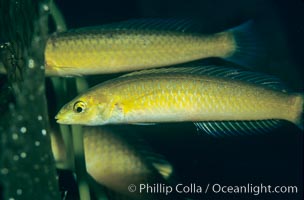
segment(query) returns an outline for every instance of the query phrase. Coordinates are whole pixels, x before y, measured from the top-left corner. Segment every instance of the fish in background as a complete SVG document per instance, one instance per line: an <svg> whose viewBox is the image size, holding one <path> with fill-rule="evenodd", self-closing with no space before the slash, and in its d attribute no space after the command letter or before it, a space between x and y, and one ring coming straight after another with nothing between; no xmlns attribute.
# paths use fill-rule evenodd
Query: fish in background
<svg viewBox="0 0 304 200"><path fill-rule="evenodd" d="M210 57L217 57L229 60L245 66L249 66L258 60L263 53L261 53L260 42L257 36L257 32L253 28L253 22L251 21L234 28L222 32L211 34L202 34L198 24L187 20L159 19L137 19L94 27L82 28L52 35L47 42L45 52L46 74L54 76L66 76L113 73L132 71L167 66L197 60Z"/></svg>
<svg viewBox="0 0 304 200"><path fill-rule="evenodd" d="M223 66L205 66L193 63L193 66L144 70L127 74L117 78L102 83L81 94L65 105L59 112L56 117L58 123L67 124L101 125L108 124L145 124L167 122L194 122L198 129L212 135L226 135L266 132L282 124L282 121L288 121L303 129L303 108L304 98L303 94L291 92L275 77L250 71Z"/></svg>
<svg viewBox="0 0 304 200"><path fill-rule="evenodd" d="M137 186L142 183L168 183L172 180L174 180L173 169L172 165L161 155L154 153L144 141L140 140L137 135L134 139L129 131L126 135L120 128L116 127L94 126L96 127L83 127L84 147L84 153L87 172L97 182L113 191L123 195L127 197L148 199L156 196L149 194L139 194L138 191L133 193L128 191L128 187L131 183ZM62 163L63 145L57 145L63 143L62 138L51 136L52 150L57 163Z"/></svg>

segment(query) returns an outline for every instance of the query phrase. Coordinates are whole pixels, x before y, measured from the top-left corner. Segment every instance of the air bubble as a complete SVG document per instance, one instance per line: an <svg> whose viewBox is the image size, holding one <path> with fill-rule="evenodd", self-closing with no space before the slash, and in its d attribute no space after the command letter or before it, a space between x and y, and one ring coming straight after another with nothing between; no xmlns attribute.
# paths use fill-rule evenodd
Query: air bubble
<svg viewBox="0 0 304 200"><path fill-rule="evenodd" d="M14 161L18 161L19 160L19 156L18 155L14 155L13 158Z"/></svg>
<svg viewBox="0 0 304 200"><path fill-rule="evenodd" d="M28 155L24 152L23 151L20 155L21 158L26 158L27 156Z"/></svg>
<svg viewBox="0 0 304 200"><path fill-rule="evenodd" d="M17 119L20 121L23 120L23 116L22 115L18 115Z"/></svg>
<svg viewBox="0 0 304 200"><path fill-rule="evenodd" d="M16 193L18 194L16 195L22 195L22 189L17 189Z"/></svg>
<svg viewBox="0 0 304 200"><path fill-rule="evenodd" d="M36 164L32 167L36 170L39 170L40 168L40 166Z"/></svg>
<svg viewBox="0 0 304 200"><path fill-rule="evenodd" d="M1 174L4 175L8 174L9 170L6 168L2 168L1 170Z"/></svg>
<svg viewBox="0 0 304 200"><path fill-rule="evenodd" d="M45 4L43 6L43 10L45 11L49 11L49 6Z"/></svg>
<svg viewBox="0 0 304 200"><path fill-rule="evenodd" d="M9 109L12 110L15 108L14 104L12 103L9 104Z"/></svg>
<svg viewBox="0 0 304 200"><path fill-rule="evenodd" d="M27 132L27 128L25 127L21 127L20 131L22 132L20 133L26 133Z"/></svg>
<svg viewBox="0 0 304 200"><path fill-rule="evenodd" d="M30 96L29 94L29 98L32 102L35 98L35 96L31 94Z"/></svg>
<svg viewBox="0 0 304 200"><path fill-rule="evenodd" d="M35 67L35 64L33 59L29 59L28 63L29 61L28 66L28 67L32 69Z"/></svg>
<svg viewBox="0 0 304 200"><path fill-rule="evenodd" d="M41 134L45 136L47 133L48 132L44 129L43 128L41 132L43 133Z"/></svg>
<svg viewBox="0 0 304 200"><path fill-rule="evenodd" d="M12 135L12 139L15 140L17 140L19 137L17 133L13 133Z"/></svg>

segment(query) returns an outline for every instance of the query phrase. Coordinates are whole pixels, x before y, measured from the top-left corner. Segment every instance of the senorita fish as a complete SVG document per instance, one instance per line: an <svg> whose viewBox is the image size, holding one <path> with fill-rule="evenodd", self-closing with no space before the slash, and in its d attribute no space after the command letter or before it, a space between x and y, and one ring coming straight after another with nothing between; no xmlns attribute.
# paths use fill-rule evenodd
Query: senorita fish
<svg viewBox="0 0 304 200"><path fill-rule="evenodd" d="M63 76L67 76L93 74L100 74L122 72L173 65L210 57L218 57L228 59L240 64L250 65L250 61L257 60L257 55L261 55L257 48L260 46L256 35L252 29L253 22L248 22L238 27L218 33L212 34L202 34L197 25L186 20L144 20L133 20L96 27L83 28L55 34L48 39L45 51L46 75Z"/></svg>
<svg viewBox="0 0 304 200"><path fill-rule="evenodd" d="M87 171L95 181L118 193L133 197L132 199L150 199L155 195L151 194L139 194L139 192L129 192L127 187L131 184L138 186L143 183L169 183L173 173L173 168L169 162L162 156L153 152L141 139L138 139L138 135L134 134L133 131L128 131L128 134L125 134L126 130L120 127L110 127L101 126L97 127L84 127L83 129L85 162ZM62 145L55 145L62 142L62 139L55 137L51 137L53 154L57 162L61 163L63 162L61 154L65 153L65 150ZM55 135L54 131L52 135Z"/></svg>
<svg viewBox="0 0 304 200"><path fill-rule="evenodd" d="M289 92L280 84L279 80L267 75L221 66L198 66L192 67L168 68L147 70L131 73L100 84L80 95L64 106L56 117L58 123L95 125L127 123L131 124L142 123L177 122L191 121L196 123L197 127L211 134L223 132L228 134L240 132L253 132L262 131L280 124L281 120L287 120L302 128L303 95Z"/></svg>

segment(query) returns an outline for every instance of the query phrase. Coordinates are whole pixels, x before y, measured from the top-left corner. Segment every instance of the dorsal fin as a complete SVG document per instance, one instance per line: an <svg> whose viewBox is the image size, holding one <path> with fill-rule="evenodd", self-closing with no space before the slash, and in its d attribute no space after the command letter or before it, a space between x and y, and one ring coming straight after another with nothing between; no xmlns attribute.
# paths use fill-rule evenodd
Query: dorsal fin
<svg viewBox="0 0 304 200"><path fill-rule="evenodd" d="M233 80L237 80L260 85L266 86L266 87L284 92L288 91L288 88L276 77L269 75L238 68L234 68L230 67L213 65L189 64L185 64L178 67L162 68L137 71L123 75L122 77L136 76L140 75L159 74L172 74L176 73L181 74L187 74L204 75L208 76L225 78Z"/></svg>
<svg viewBox="0 0 304 200"><path fill-rule="evenodd" d="M143 30L147 29L148 30L165 30L169 31L171 30L183 32L194 31L196 31L199 24L190 19L165 19L150 18L146 19L133 19L106 25L103 26L106 27L113 27L123 29L139 29Z"/></svg>
<svg viewBox="0 0 304 200"><path fill-rule="evenodd" d="M201 32L201 27L199 23L191 19L161 19L150 18L146 19L134 19L118 22L111 23L98 26L86 27L76 29L72 29L67 32L67 33L76 32L78 33L91 31L92 32L99 32L103 30L132 30L130 29L137 30L149 30L166 31L170 31L198 33Z"/></svg>
<svg viewBox="0 0 304 200"><path fill-rule="evenodd" d="M282 120L259 120L255 121L214 121L200 122L196 122L194 123L197 128L199 131L203 131L208 134L214 136L218 137L227 136L251 135L265 133L269 132L275 128L276 128L282 124Z"/></svg>

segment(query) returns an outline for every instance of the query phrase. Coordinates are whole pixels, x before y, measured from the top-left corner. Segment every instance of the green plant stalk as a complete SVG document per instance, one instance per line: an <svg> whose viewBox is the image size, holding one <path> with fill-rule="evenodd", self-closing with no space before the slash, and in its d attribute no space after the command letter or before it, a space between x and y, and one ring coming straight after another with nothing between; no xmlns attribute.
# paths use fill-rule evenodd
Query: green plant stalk
<svg viewBox="0 0 304 200"><path fill-rule="evenodd" d="M67 27L63 16L56 4L55 5L54 0L50 0L50 13L54 20L55 21L56 29L57 32L62 32L67 30Z"/></svg>
<svg viewBox="0 0 304 200"><path fill-rule="evenodd" d="M88 175L87 174L85 163L84 150L83 139L83 135L82 126L78 125L73 125L72 128L73 139L73 143L75 158L75 166L78 184L79 191L81 200L90 200L90 195L89 186L87 180ZM80 93L88 89L88 87L85 79L83 78L75 78L77 93Z"/></svg>

